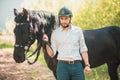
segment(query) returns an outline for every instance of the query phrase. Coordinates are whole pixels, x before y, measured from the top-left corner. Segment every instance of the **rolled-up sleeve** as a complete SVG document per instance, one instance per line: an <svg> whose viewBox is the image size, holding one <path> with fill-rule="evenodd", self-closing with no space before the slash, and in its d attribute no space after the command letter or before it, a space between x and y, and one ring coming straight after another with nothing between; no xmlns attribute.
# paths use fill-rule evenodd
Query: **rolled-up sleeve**
<svg viewBox="0 0 120 80"><path fill-rule="evenodd" d="M85 51L88 51L88 49L86 45L84 37L83 32L84 31L80 30L80 51L81 53Z"/></svg>
<svg viewBox="0 0 120 80"><path fill-rule="evenodd" d="M51 36L51 47L54 53L55 56L57 49L55 37L55 33L53 32Z"/></svg>

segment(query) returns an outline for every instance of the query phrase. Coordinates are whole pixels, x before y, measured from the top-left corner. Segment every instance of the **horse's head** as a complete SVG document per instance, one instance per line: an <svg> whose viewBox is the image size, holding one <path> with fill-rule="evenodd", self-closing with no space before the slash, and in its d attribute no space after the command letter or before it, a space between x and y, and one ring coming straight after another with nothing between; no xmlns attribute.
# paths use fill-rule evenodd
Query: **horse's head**
<svg viewBox="0 0 120 80"><path fill-rule="evenodd" d="M29 16L28 17L28 13L24 8L22 13L21 11L20 13L15 9L14 8L15 20L14 18L16 25L14 30L15 38L14 53L14 60L18 63L25 61L26 54L25 56L26 53L29 49L31 45L35 41L35 37L32 29L33 29L31 26L31 25L28 18Z"/></svg>
<svg viewBox="0 0 120 80"><path fill-rule="evenodd" d="M43 34L47 34L49 38L49 40L51 35L53 28L54 30L55 21L55 17L52 13L45 11L30 11L26 9L23 8L23 10L20 14L15 8L14 10L15 18L16 26L14 30L16 41L15 40L14 54L14 58L16 62L21 62L25 61L25 55L31 45L35 40L35 37L40 45L44 42L43 41L42 38Z"/></svg>

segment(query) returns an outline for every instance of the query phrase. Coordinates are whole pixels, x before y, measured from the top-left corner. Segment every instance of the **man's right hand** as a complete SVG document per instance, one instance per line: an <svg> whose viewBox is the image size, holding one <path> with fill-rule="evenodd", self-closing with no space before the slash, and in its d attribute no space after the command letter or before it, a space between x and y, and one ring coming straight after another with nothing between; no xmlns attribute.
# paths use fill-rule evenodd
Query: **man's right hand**
<svg viewBox="0 0 120 80"><path fill-rule="evenodd" d="M46 49L48 54L51 58L54 57L54 53L52 49L48 43L46 46ZM44 40L42 41L48 42L48 40L49 40L47 35L45 34L44 34L42 39Z"/></svg>
<svg viewBox="0 0 120 80"><path fill-rule="evenodd" d="M42 37L43 41L49 42L47 41L49 40L47 35L45 34L43 34L43 39Z"/></svg>

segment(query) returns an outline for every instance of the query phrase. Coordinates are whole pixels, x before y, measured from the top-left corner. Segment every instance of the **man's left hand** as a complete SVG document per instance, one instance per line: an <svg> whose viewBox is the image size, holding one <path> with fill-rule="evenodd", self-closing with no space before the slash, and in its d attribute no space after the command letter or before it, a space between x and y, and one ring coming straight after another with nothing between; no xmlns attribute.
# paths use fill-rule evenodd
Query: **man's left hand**
<svg viewBox="0 0 120 80"><path fill-rule="evenodd" d="M85 74L90 74L91 72L91 70L89 66L85 66L84 71Z"/></svg>

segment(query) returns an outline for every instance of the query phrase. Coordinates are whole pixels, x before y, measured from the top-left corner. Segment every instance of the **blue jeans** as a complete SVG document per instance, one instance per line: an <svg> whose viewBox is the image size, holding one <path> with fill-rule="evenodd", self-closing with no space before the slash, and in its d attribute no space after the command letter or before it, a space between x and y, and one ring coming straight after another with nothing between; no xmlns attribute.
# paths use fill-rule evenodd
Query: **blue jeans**
<svg viewBox="0 0 120 80"><path fill-rule="evenodd" d="M63 62L59 62L58 60L57 68L56 72L57 70L57 80L85 80L85 76L83 70L83 68L81 62L77 62L73 64L68 64Z"/></svg>

